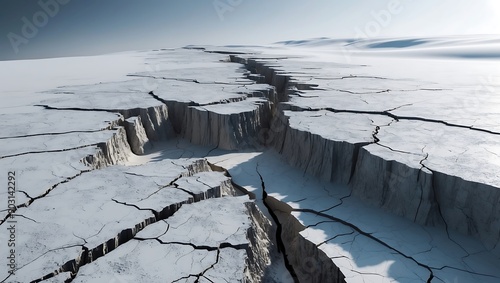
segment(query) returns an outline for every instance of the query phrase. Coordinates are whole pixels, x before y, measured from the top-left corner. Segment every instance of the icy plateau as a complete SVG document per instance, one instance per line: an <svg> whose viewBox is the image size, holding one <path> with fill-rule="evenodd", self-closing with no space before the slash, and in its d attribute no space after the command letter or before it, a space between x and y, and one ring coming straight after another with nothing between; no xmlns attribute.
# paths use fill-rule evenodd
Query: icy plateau
<svg viewBox="0 0 500 283"><path fill-rule="evenodd" d="M0 190L0 282L329 282L500 282L500 71L498 64L499 39L422 39L417 47L401 40L346 42L324 39L285 42L263 47L234 46L230 47L196 46L85 57L0 62L2 81L0 115L0 170L7 184L7 172L16 172L16 208L9 207L7 188ZM15 218L15 272L9 272L8 224Z"/></svg>

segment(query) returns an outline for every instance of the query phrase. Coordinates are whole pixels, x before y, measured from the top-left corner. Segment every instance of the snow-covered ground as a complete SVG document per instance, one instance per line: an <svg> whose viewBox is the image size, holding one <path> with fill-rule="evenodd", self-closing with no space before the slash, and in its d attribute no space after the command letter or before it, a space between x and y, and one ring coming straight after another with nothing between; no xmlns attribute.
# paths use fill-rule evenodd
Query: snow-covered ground
<svg viewBox="0 0 500 283"><path fill-rule="evenodd" d="M326 38L283 42L261 47L197 47L86 57L0 62L2 78L0 116L0 171L16 171L16 212L9 213L7 187L0 192L0 252L10 255L8 221L15 219L15 275L9 275L8 258L0 258L0 282L219 282L498 282L500 278L500 180L497 175L500 167L500 100L499 37L468 37L335 40Z"/></svg>

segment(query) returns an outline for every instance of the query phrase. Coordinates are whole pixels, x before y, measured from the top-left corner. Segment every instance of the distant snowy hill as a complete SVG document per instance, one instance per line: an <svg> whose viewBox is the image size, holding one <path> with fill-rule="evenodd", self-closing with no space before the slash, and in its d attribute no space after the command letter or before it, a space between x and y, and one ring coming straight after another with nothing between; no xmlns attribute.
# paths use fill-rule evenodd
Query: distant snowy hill
<svg viewBox="0 0 500 283"><path fill-rule="evenodd" d="M355 39L333 39L325 37L305 40L294 40L278 42L273 45L278 46L297 47L336 51L344 51L370 53L378 52L378 54L390 52L391 54L398 53L398 55L419 56L453 57L458 58L500 58L500 35L478 35L476 36L462 36L407 38L377 38Z"/></svg>

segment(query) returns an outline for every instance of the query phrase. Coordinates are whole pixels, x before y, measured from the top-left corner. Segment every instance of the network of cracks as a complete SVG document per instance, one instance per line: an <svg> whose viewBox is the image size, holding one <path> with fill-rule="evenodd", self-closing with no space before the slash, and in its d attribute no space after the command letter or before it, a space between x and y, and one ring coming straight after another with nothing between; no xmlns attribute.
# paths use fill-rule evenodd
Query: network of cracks
<svg viewBox="0 0 500 283"><path fill-rule="evenodd" d="M497 130L419 114L418 109L400 112L415 104L398 97L410 93L436 93L444 89L364 73L363 66L339 64L313 67L289 57L226 53L201 49L155 50L145 57L146 64L161 67L129 75L124 81L80 86L67 86L46 92L55 98L42 99L34 106L40 110L29 114L3 114L0 159L1 168L12 168L21 175L15 211L1 206L1 227L14 217L20 230L16 236L17 259L15 273L0 273L1 282L426 282L496 282L500 279L498 250L499 232L497 205L500 198L495 181L471 180L453 173L444 162L432 158L446 143L437 141L436 131L449 137L481 136L486 149L499 138ZM317 69L335 70L335 76L328 77ZM459 145L448 149L459 152L464 148ZM414 141L415 132L426 137Z"/></svg>

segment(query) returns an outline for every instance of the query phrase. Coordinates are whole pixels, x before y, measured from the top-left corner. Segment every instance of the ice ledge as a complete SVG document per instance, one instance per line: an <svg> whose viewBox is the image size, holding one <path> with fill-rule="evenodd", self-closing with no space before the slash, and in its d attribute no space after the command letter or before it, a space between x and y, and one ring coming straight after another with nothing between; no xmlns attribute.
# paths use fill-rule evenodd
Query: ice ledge
<svg viewBox="0 0 500 283"><path fill-rule="evenodd" d="M232 55L231 60L245 65L251 72L262 76L263 81L276 87L281 103L271 122L271 137L267 142L283 155L288 163L324 180L349 185L355 195L374 205L423 225L437 225L476 237L495 253L499 255L500 223L494 219L500 218L500 211L496 204L500 202L500 188L492 174L480 175L469 174L473 168L465 169L470 162L474 162L474 168L487 166L486 172L497 172L500 161L492 162L496 155L469 155L468 159L463 161L465 166L459 166L455 163L443 164L439 162L440 152L455 145L467 151L467 145L460 145L464 132L471 141L479 135L487 143L500 140L498 133L440 120L414 117L400 117L388 111L345 110L324 108L308 109L294 105L294 98L302 95L299 90L312 88L309 82L301 82L301 76L314 78L314 74L309 75L305 69L287 71L287 58L276 59L251 55ZM454 144L436 142L436 132L456 137ZM432 139L415 140L415 134L424 134L427 130ZM410 147L401 144L401 140L409 141Z"/></svg>

